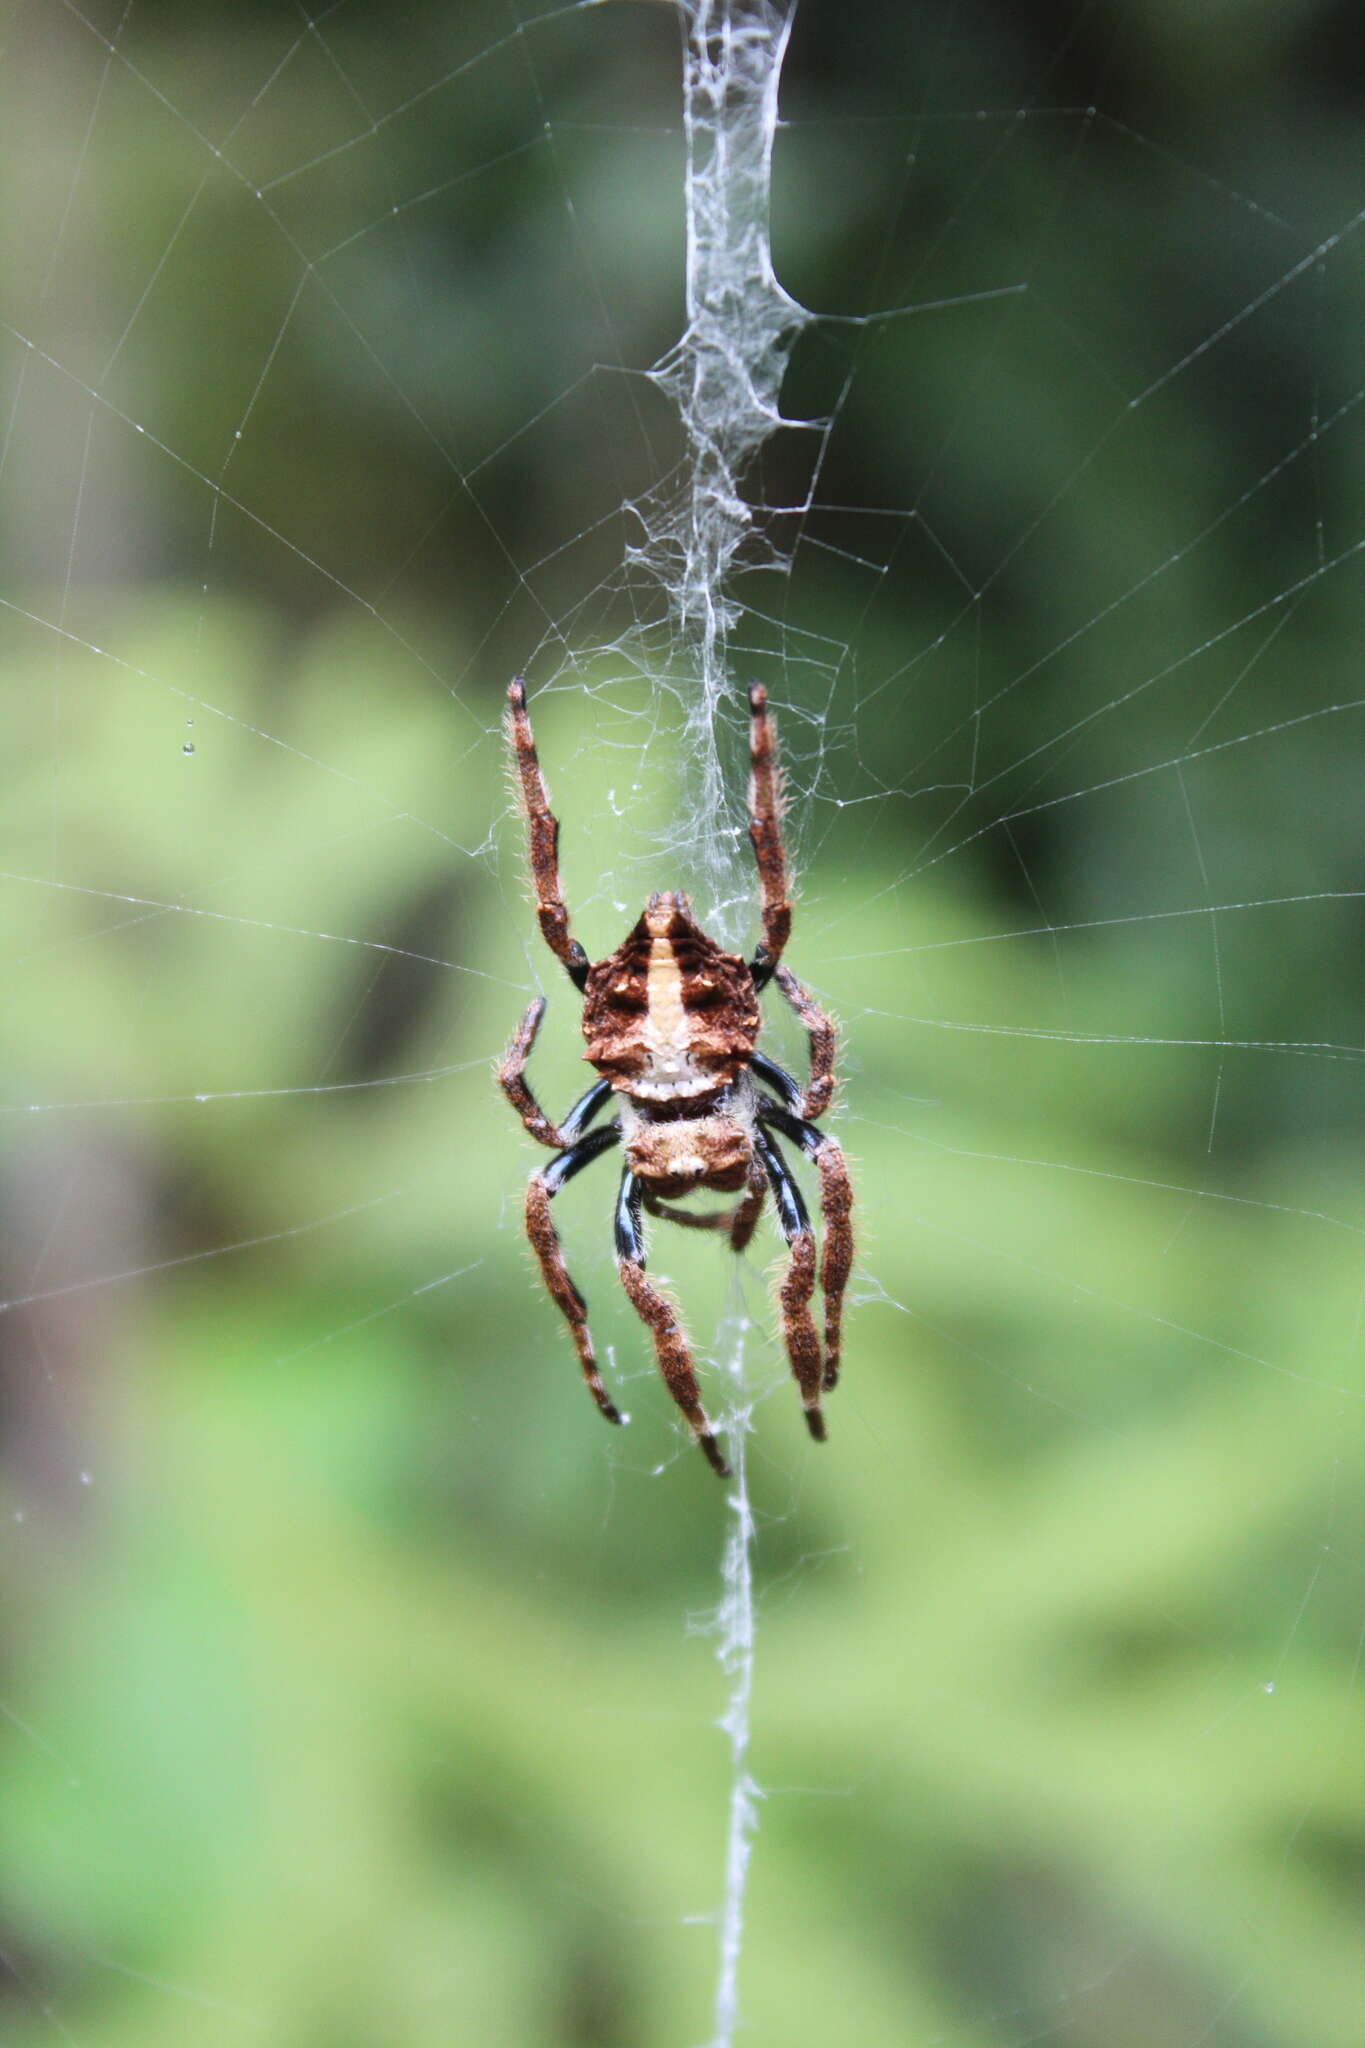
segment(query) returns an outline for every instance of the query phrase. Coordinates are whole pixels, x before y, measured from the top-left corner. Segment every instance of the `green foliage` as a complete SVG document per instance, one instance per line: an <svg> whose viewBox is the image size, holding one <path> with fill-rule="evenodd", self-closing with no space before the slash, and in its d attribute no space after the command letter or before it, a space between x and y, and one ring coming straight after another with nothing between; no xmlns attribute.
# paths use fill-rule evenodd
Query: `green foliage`
<svg viewBox="0 0 1365 2048"><path fill-rule="evenodd" d="M134 1213L127 1266L170 1255L184 1264L93 1293L79 1401L99 1460L67 1540L41 1525L7 1545L8 1594L27 1645L5 1751L9 1939L101 2043L373 2040L678 2041L704 2029L711 1935L683 1926L715 1901L726 1776L710 1645L683 1625L713 1602L724 1498L676 1435L634 1329L606 1283L606 1185L577 1184L563 1223L637 1418L619 1438L600 1429L526 1264L517 1215L527 1149L490 1085L489 1065L521 1002L526 913L465 862L452 898L447 841L477 839L502 776L495 733L452 762L442 706L403 703L405 664L334 624L298 660L285 737L301 744L325 696L330 775L282 754L287 804L243 726L196 714L194 757L156 694L95 688L72 704L62 763L69 889L43 901L11 1012L8 1065L31 1100L101 1099L63 1115L74 1170L108 1181ZM769 1335L758 1343L754 1452L762 1594L756 1759L766 1789L743 1976L754 2038L992 2041L996 2003L1095 2043L1186 2038L1239 1985L1239 2040L1350 2042L1359 1972L1342 1862L1361 1825L1359 1731L1347 1718L1354 1502L1333 1353L1358 1285L1357 1235L1198 1181L1164 1141L1197 1052L1153 1053L1140 1111L1123 1115L1086 1064L1132 1073L1140 1055L1055 1040L906 1031L906 1015L1037 1014L1049 963L998 991L993 908L930 876L915 890L913 947L886 953L876 844L866 844L839 918L811 874L799 961L857 1017L842 1133L857 1164L865 1276L826 1452L808 1447ZM208 699L218 670L264 668L271 636L240 607L195 618L172 596L127 619L128 662ZM348 1088L348 1024L388 974L414 975L393 1086ZM666 1247L695 1321L725 1304L712 1247ZM1116 963L1103 945L1067 970L1071 1014L1102 1003ZM544 1067L567 1093L574 1004L555 983ZM178 1196L156 1239L144 1212L149 1162ZM1148 997L1155 1016L1181 1005L1180 962ZM11 817L46 799L39 773L11 788ZM568 740L569 707L545 719L547 759ZM8 2038L44 2037L20 2001ZM766 1323L756 1260L743 1298ZM118 844L99 790L120 790ZM56 1249L48 1284L80 1278ZM399 941L437 966L373 951Z"/></svg>

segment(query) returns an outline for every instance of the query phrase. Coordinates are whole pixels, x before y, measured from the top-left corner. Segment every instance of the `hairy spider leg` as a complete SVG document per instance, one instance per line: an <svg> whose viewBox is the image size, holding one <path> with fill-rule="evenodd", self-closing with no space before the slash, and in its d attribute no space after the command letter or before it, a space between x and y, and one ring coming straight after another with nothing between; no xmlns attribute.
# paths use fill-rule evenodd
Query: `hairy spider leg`
<svg viewBox="0 0 1365 2048"><path fill-rule="evenodd" d="M736 1253L743 1253L752 1237L767 1195L767 1177L759 1160L755 1158L751 1166L745 1193L735 1210L730 1237L730 1248Z"/></svg>
<svg viewBox="0 0 1365 2048"><path fill-rule="evenodd" d="M781 992L807 1032L809 1044L809 1076L804 1095L799 1092L791 1106L804 1120L817 1121L828 1109L835 1086L834 1068L836 1037L834 1024L787 967L779 966L775 971L775 979Z"/></svg>
<svg viewBox="0 0 1365 2048"><path fill-rule="evenodd" d="M728 1478L730 1473L701 1402L684 1334L674 1304L644 1278L646 1252L641 1213L643 1190L640 1180L628 1168L623 1172L615 1213L615 1243L620 1279L632 1305L653 1336L658 1366L670 1394L688 1422L702 1452L719 1477Z"/></svg>
<svg viewBox="0 0 1365 2048"><path fill-rule="evenodd" d="M792 917L781 828L782 805L773 725L767 710L767 692L761 683L753 682L747 687L750 712L750 837L758 870L762 937L750 966L756 985L761 989L774 973L790 934Z"/></svg>
<svg viewBox="0 0 1365 2048"><path fill-rule="evenodd" d="M730 1232L730 1249L738 1254L746 1249L753 1235L766 1198L768 1185L767 1176L756 1156L751 1163L744 1193L732 1213Z"/></svg>
<svg viewBox="0 0 1365 2048"><path fill-rule="evenodd" d="M586 1384L603 1416L611 1423L620 1424L623 1418L610 1399L601 1378L587 1324L587 1305L567 1271L550 1213L550 1201L570 1178L619 1141L620 1128L614 1123L590 1133L529 1179L525 1211L526 1231L538 1260L546 1289L568 1323Z"/></svg>
<svg viewBox="0 0 1365 2048"><path fill-rule="evenodd" d="M815 1163L820 1179L820 1205L824 1240L820 1282L825 1299L825 1358L823 1384L827 1391L838 1383L841 1353L842 1305L852 1263L853 1244L851 1223L852 1187L843 1153L833 1137L760 1097L758 1115L799 1147Z"/></svg>
<svg viewBox="0 0 1365 2048"><path fill-rule="evenodd" d="M590 964L582 945L569 937L569 920L558 869L559 822L551 810L527 709L524 680L518 677L509 682L507 729L513 751L528 830L529 856L539 925L546 943L564 966L573 984L581 991L585 986Z"/></svg>
<svg viewBox="0 0 1365 2048"><path fill-rule="evenodd" d="M546 1007L544 997L536 998L528 1007L498 1068L498 1082L529 1133L551 1149L568 1148L598 1113L613 1092L607 1080L599 1080L581 1096L558 1126L545 1115L524 1077L524 1070L534 1045Z"/></svg>
<svg viewBox="0 0 1365 2048"><path fill-rule="evenodd" d="M828 1110L834 1087L835 1030L832 1021L823 1013L786 968L778 968L775 977L783 993L806 1027L810 1038L810 1078L804 1090L789 1072L756 1049L749 1060L754 1074L772 1088L789 1110L806 1121L815 1121Z"/></svg>
<svg viewBox="0 0 1365 2048"><path fill-rule="evenodd" d="M826 1431L820 1401L822 1380L819 1342L809 1308L816 1277L815 1242L804 1200L778 1148L761 1127L755 1133L755 1148L772 1188L779 1221L790 1252L788 1269L779 1292L783 1337L789 1361L800 1390L808 1428L815 1441L825 1441Z"/></svg>

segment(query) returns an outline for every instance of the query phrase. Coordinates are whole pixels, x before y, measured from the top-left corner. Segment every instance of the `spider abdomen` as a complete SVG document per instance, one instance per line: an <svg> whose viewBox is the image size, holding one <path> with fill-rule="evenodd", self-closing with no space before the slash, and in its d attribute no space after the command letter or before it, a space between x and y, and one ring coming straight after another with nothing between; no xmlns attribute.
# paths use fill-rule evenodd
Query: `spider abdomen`
<svg viewBox="0 0 1365 2048"><path fill-rule="evenodd" d="M753 1156L752 1137L744 1122L732 1114L720 1112L664 1122L652 1120L637 1113L626 1117L626 1165L659 1196L676 1197L702 1186L730 1193L744 1186Z"/></svg>

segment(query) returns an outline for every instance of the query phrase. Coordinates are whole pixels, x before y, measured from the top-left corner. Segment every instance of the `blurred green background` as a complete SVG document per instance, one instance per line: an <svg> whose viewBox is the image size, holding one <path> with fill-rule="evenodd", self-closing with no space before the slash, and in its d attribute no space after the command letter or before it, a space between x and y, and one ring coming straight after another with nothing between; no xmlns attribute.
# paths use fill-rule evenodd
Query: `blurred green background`
<svg viewBox="0 0 1365 2048"><path fill-rule="evenodd" d="M7 11L3 305L4 1024L0 2033L7 2044L681 2048L708 2039L729 1778L714 1635L726 1497L679 1435L609 1262L610 1167L565 1192L560 1223L632 1428L602 1429L524 1254L519 1201L533 1151L491 1086L491 1065L532 989L552 998L533 1078L553 1108L581 1086L574 1003L534 945L497 724L506 676L528 672L578 930L595 956L615 945L648 887L691 885L734 939L752 935L745 902L709 900L695 795L658 600L621 566L680 443L647 370L679 332L683 259L676 23L664 6L210 6L37 1ZM1351 8L805 5L788 60L775 162L774 260L790 291L831 320L801 338L783 399L789 417L750 485L791 576L749 562L735 656L778 704L801 885L793 963L843 1020L845 1076L835 1127L856 1165L860 1262L829 1448L811 1449L771 1331L764 1244L735 1272L714 1245L659 1233L718 1407L726 1333L747 1317L759 1613L752 1766L763 1788L740 1975L744 2041L1000 2048L1344 2048L1362 2038L1361 1251L1362 60ZM742 797L739 715L718 740Z"/></svg>

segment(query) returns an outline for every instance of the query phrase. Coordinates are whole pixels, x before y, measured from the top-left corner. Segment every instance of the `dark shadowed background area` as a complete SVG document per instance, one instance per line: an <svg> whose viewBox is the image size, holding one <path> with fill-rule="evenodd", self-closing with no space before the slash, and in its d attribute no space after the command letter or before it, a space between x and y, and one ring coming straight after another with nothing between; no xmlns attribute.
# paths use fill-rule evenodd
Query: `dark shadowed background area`
<svg viewBox="0 0 1365 2048"><path fill-rule="evenodd" d="M713 1636L727 1500L678 1429L610 1266L611 1168L576 1180L559 1219L631 1429L603 1429L526 1258L519 1204L534 1150L491 1085L491 1065L535 988L551 997L534 1079L555 1111L581 1087L574 997L535 940L497 721L508 675L527 673L577 928L594 957L616 945L648 888L689 886L731 940L753 940L750 906L706 899L706 853L740 824L699 812L660 594L622 568L682 451L666 399L643 375L679 334L684 254L677 20L666 5L185 5L18 0L5 14L0 347L3 1023L0 1189L0 2036L12 2046L683 2048L708 2039L729 1770ZM828 1448L809 1445L771 1326L769 1236L738 1272L714 1242L659 1232L717 1407L724 1331L748 1317L758 1623L752 1767L763 1788L740 1971L743 2042L997 2048L1354 2048L1361 2038L1365 1782L1361 1706L1365 565L1363 44L1350 6L802 3L788 56L774 174L774 263L815 323L792 358L781 430L758 464L722 756L742 804L741 680L763 675L780 719L800 891L791 962L842 1020L845 1077L834 1126L856 1166L860 1262Z"/></svg>

